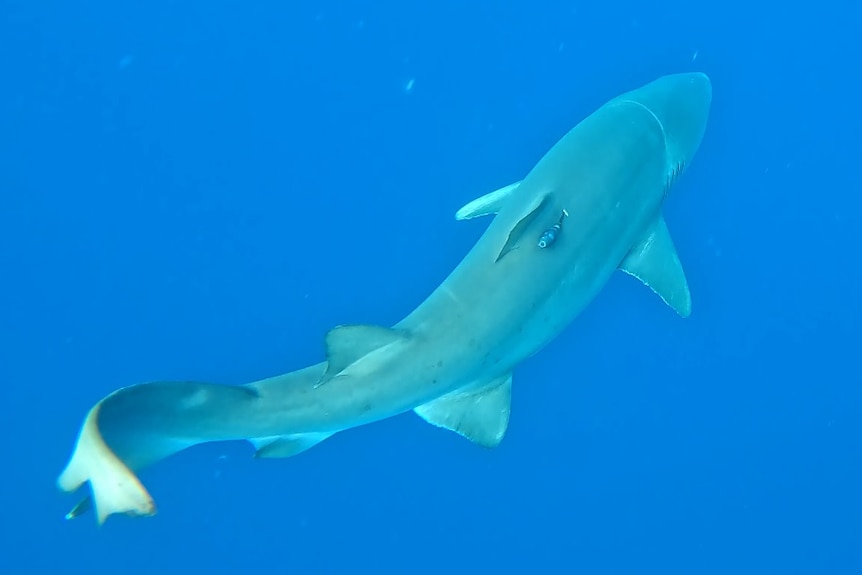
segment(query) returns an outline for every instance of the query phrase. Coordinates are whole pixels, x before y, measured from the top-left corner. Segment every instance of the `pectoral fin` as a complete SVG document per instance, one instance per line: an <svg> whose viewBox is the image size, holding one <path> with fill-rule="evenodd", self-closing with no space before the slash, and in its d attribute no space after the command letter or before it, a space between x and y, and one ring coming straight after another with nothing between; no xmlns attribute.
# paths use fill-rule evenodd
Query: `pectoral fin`
<svg viewBox="0 0 862 575"><path fill-rule="evenodd" d="M518 187L521 182L519 181L484 195L470 202L458 210L455 216L457 220L464 220L498 213L503 204L513 191Z"/></svg>
<svg viewBox="0 0 862 575"><path fill-rule="evenodd" d="M445 395L414 410L421 418L433 425L453 431L484 447L491 448L498 446L506 433L511 411L511 394L512 378L510 373L481 386L474 386Z"/></svg>
<svg viewBox="0 0 862 575"><path fill-rule="evenodd" d="M691 312L691 296L685 275L664 218L660 215L645 237L632 248L619 267L623 271L637 278L649 287L682 317L688 317Z"/></svg>

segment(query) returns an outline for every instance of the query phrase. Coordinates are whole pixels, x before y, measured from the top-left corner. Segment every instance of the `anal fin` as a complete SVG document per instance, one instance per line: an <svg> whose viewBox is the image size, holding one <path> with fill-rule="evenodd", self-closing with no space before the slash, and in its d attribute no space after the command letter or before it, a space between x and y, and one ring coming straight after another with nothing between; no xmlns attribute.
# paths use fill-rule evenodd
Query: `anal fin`
<svg viewBox="0 0 862 575"><path fill-rule="evenodd" d="M620 265L619 269L637 278L656 293L662 300L682 317L688 317L691 312L691 297L685 274L664 219L660 214L655 223L643 239L634 246Z"/></svg>
<svg viewBox="0 0 862 575"><path fill-rule="evenodd" d="M418 415L431 424L457 433L483 447L492 448L500 444L507 430L511 409L511 397L512 377L510 372L482 386L471 386L448 394L414 409Z"/></svg>
<svg viewBox="0 0 862 575"><path fill-rule="evenodd" d="M327 366L325 371L317 385L317 387L344 373L349 368L353 374L361 374L369 372L377 367L385 356L387 351L392 351L405 342L408 336L405 332L390 328L372 325L342 325L334 328L326 334Z"/></svg>
<svg viewBox="0 0 862 575"><path fill-rule="evenodd" d="M311 432L305 433L253 439L250 442L256 447L255 458L285 458L294 456L311 448L335 434L331 432Z"/></svg>

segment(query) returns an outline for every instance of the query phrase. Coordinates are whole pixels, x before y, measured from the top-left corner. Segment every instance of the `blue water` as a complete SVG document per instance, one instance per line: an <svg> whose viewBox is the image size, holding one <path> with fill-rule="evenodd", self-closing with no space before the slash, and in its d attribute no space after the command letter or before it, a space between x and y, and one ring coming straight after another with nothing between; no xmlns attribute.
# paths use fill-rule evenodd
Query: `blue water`
<svg viewBox="0 0 862 575"><path fill-rule="evenodd" d="M646 2L465 1L141 2L3 0L0 9L0 427L2 435L0 573L368 573L862 574L862 389L859 369L862 220L860 216L860 8L858 3ZM455 222L453 214L465 201L521 178L560 135L609 98L670 72L708 72L715 92L704 144L664 209L693 291L694 315L683 321L634 279L620 274L561 338L515 371L512 421L503 445L488 452L411 414L341 434L295 459L255 461L247 443L205 445L181 454L141 474L160 508L152 519L111 518L100 530L91 515L68 523L62 516L78 499L54 488L88 408L117 387L160 378L242 383L320 361L325 331L339 323L393 324L425 297L481 235L487 221Z"/></svg>

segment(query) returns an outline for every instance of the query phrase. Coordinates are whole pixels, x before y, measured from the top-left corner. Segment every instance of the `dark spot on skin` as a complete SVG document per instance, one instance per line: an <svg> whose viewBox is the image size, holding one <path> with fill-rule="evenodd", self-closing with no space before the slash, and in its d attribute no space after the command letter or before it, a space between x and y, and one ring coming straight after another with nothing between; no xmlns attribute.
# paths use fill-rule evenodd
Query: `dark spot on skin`
<svg viewBox="0 0 862 575"><path fill-rule="evenodd" d="M362 407L362 412L365 413L371 411L372 407L373 406L369 403L364 403Z"/></svg>
<svg viewBox="0 0 862 575"><path fill-rule="evenodd" d="M438 368L442 368L443 364L443 362L442 360L438 360L436 364L437 369Z"/></svg>
<svg viewBox="0 0 862 575"><path fill-rule="evenodd" d="M437 378L432 380L432 385L436 385L438 382Z"/></svg>

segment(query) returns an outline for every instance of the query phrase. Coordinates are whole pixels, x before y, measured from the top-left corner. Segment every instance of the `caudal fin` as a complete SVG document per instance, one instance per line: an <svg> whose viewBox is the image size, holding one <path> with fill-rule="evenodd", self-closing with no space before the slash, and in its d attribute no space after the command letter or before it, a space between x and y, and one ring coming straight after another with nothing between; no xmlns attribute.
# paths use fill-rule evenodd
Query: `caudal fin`
<svg viewBox="0 0 862 575"><path fill-rule="evenodd" d="M93 506L100 525L111 515L149 516L157 512L153 499L134 472L184 449L203 442L233 439L245 439L252 436L256 420L253 413L259 393L253 388L186 382L160 382L131 386L114 392L95 405L85 418L70 461L57 480L59 488L70 493L89 482L92 498L85 499L67 514L68 519L76 518Z"/></svg>
<svg viewBox="0 0 862 575"><path fill-rule="evenodd" d="M134 473L116 455L106 444L98 428L98 417L102 401L90 410L81 429L71 460L58 479L58 487L67 492L75 491L89 480L98 521L101 525L109 515L121 513L136 516L147 516L155 514L156 510L153 499ZM66 515L67 519L75 518L86 511L89 506L87 498Z"/></svg>

